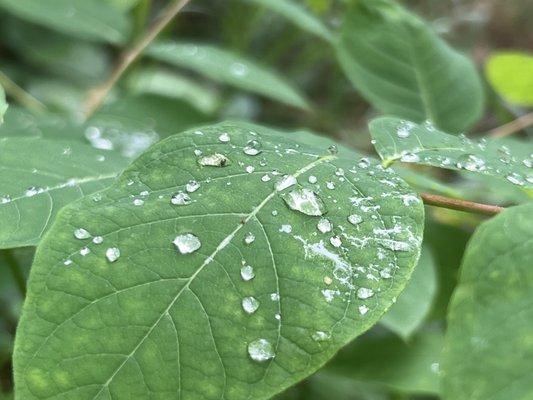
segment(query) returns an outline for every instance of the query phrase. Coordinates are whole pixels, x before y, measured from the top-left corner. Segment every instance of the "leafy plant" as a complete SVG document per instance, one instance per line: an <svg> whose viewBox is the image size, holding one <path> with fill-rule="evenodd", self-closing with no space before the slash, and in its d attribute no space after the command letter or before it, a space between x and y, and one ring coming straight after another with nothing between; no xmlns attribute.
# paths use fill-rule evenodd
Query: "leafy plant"
<svg viewBox="0 0 533 400"><path fill-rule="evenodd" d="M530 337L533 247L532 214L533 159L526 85L532 78L525 53L499 50L486 58L485 71L491 89L486 96L476 59L467 55L478 41L483 49L496 47L482 35L455 37L458 24L480 20L480 13L466 5L435 9L415 0L409 10L394 0L329 1L253 0L227 2L140 0L0 0L0 393L0 399L299 399L384 400L407 399L477 400L530 399L533 393L527 370L533 359Z"/></svg>

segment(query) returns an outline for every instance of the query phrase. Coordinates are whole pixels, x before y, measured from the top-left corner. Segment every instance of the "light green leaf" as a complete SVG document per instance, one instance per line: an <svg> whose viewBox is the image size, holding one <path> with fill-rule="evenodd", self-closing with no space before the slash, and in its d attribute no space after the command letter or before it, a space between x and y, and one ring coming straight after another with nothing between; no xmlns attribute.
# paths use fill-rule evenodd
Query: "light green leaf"
<svg viewBox="0 0 533 400"><path fill-rule="evenodd" d="M231 52L211 45L187 43L182 43L171 41L162 41L151 45L147 50L147 55L159 60L194 71L216 81L230 85L243 90L253 92L289 105L305 109L308 108L308 103L296 88L277 73L249 59Z"/></svg>
<svg viewBox="0 0 533 400"><path fill-rule="evenodd" d="M471 61L451 48L429 27L422 21L396 3L388 0L361 0L354 3L344 20L338 48L338 57L345 72L354 85L369 102L382 112L418 122L430 120L441 129L456 133L470 127L481 115L484 103L484 96L480 79Z"/></svg>
<svg viewBox="0 0 533 400"><path fill-rule="evenodd" d="M423 331L412 337L409 342L405 342L396 336L379 334L371 335L372 332L356 340L340 352L331 363L326 366L325 371L348 377L356 381L378 383L402 392L409 393L439 394L439 365L444 338L441 332Z"/></svg>
<svg viewBox="0 0 533 400"><path fill-rule="evenodd" d="M527 53L515 51L517 52L498 52L491 54L486 65L486 74L488 80L498 94L510 103L525 106L533 106L533 56Z"/></svg>
<svg viewBox="0 0 533 400"><path fill-rule="evenodd" d="M96 41L106 41L114 43L124 42L128 37L130 29L130 23L126 15L106 1L99 0L0 0L0 7L25 20L65 33L84 39Z"/></svg>
<svg viewBox="0 0 533 400"><path fill-rule="evenodd" d="M158 95L170 98L180 99L187 102L200 111L207 114L213 113L219 105L219 100L216 91L206 86L199 84L187 77L161 69L141 69L136 71L129 76L127 81L129 90L136 95L143 94L149 94Z"/></svg>
<svg viewBox="0 0 533 400"><path fill-rule="evenodd" d="M430 310L437 291L437 280L435 268L435 262L431 250L428 246L423 246L420 259L411 279L406 288L399 297L397 301L384 316L381 321L382 324L406 340L420 327Z"/></svg>
<svg viewBox="0 0 533 400"><path fill-rule="evenodd" d="M516 142L483 139L479 141L474 141L462 135L458 136L452 135L439 131L430 123L419 124L391 117L382 117L372 121L369 126L372 137L375 141L375 148L383 160L383 164L387 166L397 160L404 162L424 164L448 169L468 171L501 178L521 187L533 187L533 144Z"/></svg>
<svg viewBox="0 0 533 400"><path fill-rule="evenodd" d="M463 260L460 280L449 309L445 349L443 357L444 398L448 400L526 400L533 398L533 388L530 377L530 368L533 362L533 342L531 338L533 315L532 301L533 297L533 226L530 219L533 214L533 202L510 208L480 226L470 241Z"/></svg>
<svg viewBox="0 0 533 400"><path fill-rule="evenodd" d="M5 98L5 94L4 90L1 85L0 88L0 124L3 123L4 119L4 115L8 107L8 105Z"/></svg>
<svg viewBox="0 0 533 400"><path fill-rule="evenodd" d="M333 42L333 35L323 23L302 5L293 0L245 0L248 2L262 6L271 10L279 14L303 30L313 34L329 42Z"/></svg>
<svg viewBox="0 0 533 400"><path fill-rule="evenodd" d="M51 224L60 208L86 194L94 192L109 185L127 164L127 160L111 152L102 151L74 142L57 141L34 138L5 138L0 141L0 221L0 248L5 248L36 245L43 234Z"/></svg>
<svg viewBox="0 0 533 400"><path fill-rule="evenodd" d="M312 135L282 132L248 124L225 123L184 132L156 144L132 164L112 187L98 194L102 200L95 203L89 196L65 207L39 247L30 277L28 296L18 332L14 361L18 396L27 400L45 397L85 399L157 397L167 399L267 399L317 370L342 346L375 324L406 284L420 252L424 208L418 197L391 171L382 169L373 159L361 159L350 150L311 146ZM76 240L74 232L83 227L90 237ZM103 244L94 244L94 236L102 237Z"/></svg>

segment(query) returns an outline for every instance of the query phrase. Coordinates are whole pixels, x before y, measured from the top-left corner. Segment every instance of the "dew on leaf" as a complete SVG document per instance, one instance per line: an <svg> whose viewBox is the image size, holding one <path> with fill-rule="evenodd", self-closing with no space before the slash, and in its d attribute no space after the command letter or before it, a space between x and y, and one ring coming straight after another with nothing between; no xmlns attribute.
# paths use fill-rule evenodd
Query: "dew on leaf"
<svg viewBox="0 0 533 400"><path fill-rule="evenodd" d="M331 221L326 218L322 218L318 221L317 225L317 229L322 233L326 233L331 231L333 227Z"/></svg>
<svg viewBox="0 0 533 400"><path fill-rule="evenodd" d="M120 256L120 250L116 247L111 247L107 249L106 250L105 255L106 259L110 262L115 262Z"/></svg>
<svg viewBox="0 0 533 400"><path fill-rule="evenodd" d="M373 296L374 294L373 290L368 288L367 288L362 287L357 290L357 297L360 299L367 299Z"/></svg>
<svg viewBox="0 0 533 400"><path fill-rule="evenodd" d="M316 184L317 182L317 177L313 175L310 175L308 178L308 182L312 184Z"/></svg>
<svg viewBox="0 0 533 400"><path fill-rule="evenodd" d="M135 200L134 198L133 204L136 206L140 206L144 204L144 200L137 198Z"/></svg>
<svg viewBox="0 0 533 400"><path fill-rule="evenodd" d="M261 338L253 341L248 345L248 353L251 359L258 362L262 362L266 361L275 357L274 348L272 344L266 339Z"/></svg>
<svg viewBox="0 0 533 400"><path fill-rule="evenodd" d="M327 285L331 285L333 281L331 277L327 276L326 275L323 279L323 282Z"/></svg>
<svg viewBox="0 0 533 400"><path fill-rule="evenodd" d="M230 137L228 133L221 133L218 138L220 142L225 143L229 142L230 141Z"/></svg>
<svg viewBox="0 0 533 400"><path fill-rule="evenodd" d="M194 192L200 188L200 184L195 180L190 180L186 185L186 191L190 193Z"/></svg>
<svg viewBox="0 0 533 400"><path fill-rule="evenodd" d="M253 165L249 165L245 167L245 171L248 173L253 173L255 171L255 167L251 166Z"/></svg>
<svg viewBox="0 0 533 400"><path fill-rule="evenodd" d="M281 314L278 313L277 312L274 316L276 320L280 321L281 319Z"/></svg>
<svg viewBox="0 0 533 400"><path fill-rule="evenodd" d="M362 305L358 307L358 310L361 315L365 315L369 310L369 309L366 305Z"/></svg>
<svg viewBox="0 0 533 400"><path fill-rule="evenodd" d="M90 249L88 247L84 247L80 249L80 255L85 256L90 253Z"/></svg>
<svg viewBox="0 0 533 400"><path fill-rule="evenodd" d="M332 155L334 155L338 153L338 149L337 145L333 144L328 147L328 153Z"/></svg>
<svg viewBox="0 0 533 400"><path fill-rule="evenodd" d="M238 77L242 77L248 74L248 68L245 64L237 62L235 62L231 64L230 70L232 74Z"/></svg>
<svg viewBox="0 0 533 400"><path fill-rule="evenodd" d="M348 220L352 225L356 225L360 224L363 220L362 217L356 214L352 214L348 216Z"/></svg>
<svg viewBox="0 0 533 400"><path fill-rule="evenodd" d="M101 236L95 236L92 240L93 243L96 244L101 244L103 241L103 237Z"/></svg>
<svg viewBox="0 0 533 400"><path fill-rule="evenodd" d="M337 248L341 246L342 244L341 238L338 236L334 236L330 238L330 244Z"/></svg>
<svg viewBox="0 0 533 400"><path fill-rule="evenodd" d="M307 188L298 188L282 195L283 199L289 208L310 216L321 216L327 211L321 198L311 190Z"/></svg>
<svg viewBox="0 0 533 400"><path fill-rule="evenodd" d="M191 199L189 195L187 193L183 192L180 191L171 197L171 203L175 205L187 205L191 203Z"/></svg>
<svg viewBox="0 0 533 400"><path fill-rule="evenodd" d="M277 181L275 185L275 190L277 191L281 191L296 184L297 182L296 178L292 175L285 175Z"/></svg>
<svg viewBox="0 0 533 400"><path fill-rule="evenodd" d="M314 341L321 342L327 341L331 338L331 334L327 332L321 331L315 331L311 336L311 337Z"/></svg>
<svg viewBox="0 0 533 400"><path fill-rule="evenodd" d="M463 169L474 172L482 171L486 169L485 161L481 158L475 155L471 154L464 154L457 158L456 167L460 169Z"/></svg>
<svg viewBox="0 0 533 400"><path fill-rule="evenodd" d="M242 307L245 312L249 314L251 314L255 312L259 307L259 301L255 298L251 296L247 296L249 297L244 297L242 300Z"/></svg>
<svg viewBox="0 0 533 400"><path fill-rule="evenodd" d="M411 122L407 121L402 121L401 125L398 128L396 133L399 138L406 138L410 136L410 132L415 126L416 125Z"/></svg>
<svg viewBox="0 0 533 400"><path fill-rule="evenodd" d="M241 277L244 281L248 281L252 280L255 276L255 273L253 267L249 265L243 265L241 268L240 273Z"/></svg>
<svg viewBox="0 0 533 400"><path fill-rule="evenodd" d="M74 262L70 259L66 259L68 260L65 260L63 264L66 266L68 266L72 264Z"/></svg>
<svg viewBox="0 0 533 400"><path fill-rule="evenodd" d="M247 142L245 147L244 147L243 151L246 155L255 156L261 153L262 152L261 147L262 147L260 142L256 140L251 140Z"/></svg>
<svg viewBox="0 0 533 400"><path fill-rule="evenodd" d="M359 160L358 165L359 167L364 169L369 167L370 166L370 162L368 158L364 157Z"/></svg>
<svg viewBox="0 0 533 400"><path fill-rule="evenodd" d="M215 154L207 155L203 156L198 159L198 163L203 166L224 167L228 165L229 164L229 160L225 155L218 153L213 153Z"/></svg>
<svg viewBox="0 0 533 400"><path fill-rule="evenodd" d="M0 203L2 204L6 204L11 202L11 197L9 195L5 195L1 197L0 198Z"/></svg>
<svg viewBox="0 0 533 400"><path fill-rule="evenodd" d="M198 237L190 233L179 235L174 239L173 243L178 250L182 254L188 254L193 252L197 250L201 247L201 243Z"/></svg>
<svg viewBox="0 0 533 400"><path fill-rule="evenodd" d="M513 172L513 173L508 174L506 177L507 180L512 183L519 186L523 186L525 183L523 177L518 174Z"/></svg>
<svg viewBox="0 0 533 400"><path fill-rule="evenodd" d="M244 239L244 243L248 245L254 242L255 238L255 235L251 232L249 232L245 234Z"/></svg>
<svg viewBox="0 0 533 400"><path fill-rule="evenodd" d="M199 149L195 149L194 152L194 154L198 157L202 155L203 154L202 150Z"/></svg>
<svg viewBox="0 0 533 400"><path fill-rule="evenodd" d="M74 236L76 239L80 239L80 240L89 238L91 235L86 229L82 228L78 228L74 230Z"/></svg>
<svg viewBox="0 0 533 400"><path fill-rule="evenodd" d="M331 190L334 190L335 188L335 184L333 182L329 181L327 182L326 183L326 187Z"/></svg>
<svg viewBox="0 0 533 400"><path fill-rule="evenodd" d="M43 189L38 187L32 186L33 187L29 187L25 192L25 196L30 197L32 197L38 194L43 192Z"/></svg>

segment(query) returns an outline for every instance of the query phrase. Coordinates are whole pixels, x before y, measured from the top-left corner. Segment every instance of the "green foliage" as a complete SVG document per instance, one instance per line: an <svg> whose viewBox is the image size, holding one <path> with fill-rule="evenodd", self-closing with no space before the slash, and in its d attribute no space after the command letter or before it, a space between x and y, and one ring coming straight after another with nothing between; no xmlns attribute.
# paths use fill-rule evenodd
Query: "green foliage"
<svg viewBox="0 0 533 400"><path fill-rule="evenodd" d="M507 399L530 399L533 395L533 388L528 377L528 371L533 353L533 345L531 339L531 324L533 313L531 306L531 283L533 279L533 226L530 219L533 214L533 203L527 203L507 210L481 225L470 241L462 263L460 280L452 300L448 317L448 330L446 334L446 349L444 355L444 398L456 400Z"/></svg>
<svg viewBox="0 0 533 400"><path fill-rule="evenodd" d="M491 55L486 64L486 75L490 83L497 93L510 103L526 106L533 106L533 56L527 53L514 51L516 52L498 52Z"/></svg>
<svg viewBox="0 0 533 400"><path fill-rule="evenodd" d="M8 107L8 105L5 98L5 94L3 89L1 85L0 87L0 124L4 122L4 115Z"/></svg>
<svg viewBox="0 0 533 400"><path fill-rule="evenodd" d="M226 123L185 132L160 142L133 163L110 188L97 194L99 202L88 196L64 208L39 247L31 273L28 296L19 329L15 354L17 395L25 399L51 397L99 398L106 395L143 399L152 394L168 398L178 392L181 398L267 398L314 372L342 346L375 324L406 284L420 252L423 212L420 200L395 174L369 159L354 163L359 156L350 150L333 151L307 144L313 141L311 134L278 132L257 126Z"/></svg>
<svg viewBox="0 0 533 400"><path fill-rule="evenodd" d="M521 187L533 187L533 174L531 170L533 163L533 145L529 143L522 143L485 139L478 141L474 141L462 136L452 135L439 131L430 123L418 124L396 118L384 117L372 121L369 127L377 151L383 160L383 164L387 166L397 160L409 163L417 163L449 169L473 172L505 179L511 183Z"/></svg>
<svg viewBox="0 0 533 400"><path fill-rule="evenodd" d="M479 119L483 110L484 97L479 77L471 61L451 48L434 33L425 23L393 1L385 0L361 0L354 3L344 21L337 50L339 61L348 77L359 92L381 112L398 116L417 122L430 120L441 129L456 133L468 128Z"/></svg>

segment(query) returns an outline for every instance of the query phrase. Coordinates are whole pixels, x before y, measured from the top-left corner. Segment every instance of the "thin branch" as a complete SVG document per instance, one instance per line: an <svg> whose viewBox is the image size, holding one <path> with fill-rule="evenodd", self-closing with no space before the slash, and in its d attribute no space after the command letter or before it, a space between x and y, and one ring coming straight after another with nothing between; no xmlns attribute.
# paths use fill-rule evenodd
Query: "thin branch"
<svg viewBox="0 0 533 400"><path fill-rule="evenodd" d="M526 128L533 125L533 111L520 117L513 121L496 128L488 132L488 136L492 138L500 138L508 136L516 132Z"/></svg>
<svg viewBox="0 0 533 400"><path fill-rule="evenodd" d="M122 53L118 63L107 80L102 84L96 87L90 91L85 105L84 116L87 120L103 103L111 90L131 64L139 57L146 48L171 21L178 13L190 0L176 0L170 4L163 12L160 18L158 18L142 37L129 49Z"/></svg>
<svg viewBox="0 0 533 400"><path fill-rule="evenodd" d="M419 194L426 205L436 206L450 209L493 216L504 210L504 207L473 202L465 200L455 199L438 195L424 193Z"/></svg>
<svg viewBox="0 0 533 400"><path fill-rule="evenodd" d="M46 106L37 99L27 92L13 81L6 75L0 70L0 83L4 88L7 94L11 96L19 103L30 110L37 112L43 112L46 110Z"/></svg>

